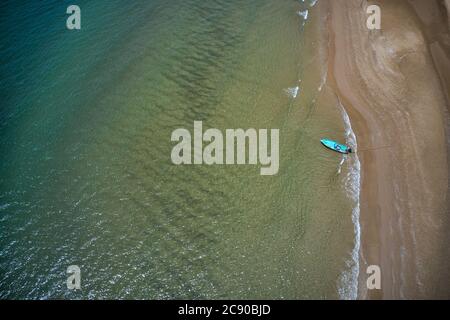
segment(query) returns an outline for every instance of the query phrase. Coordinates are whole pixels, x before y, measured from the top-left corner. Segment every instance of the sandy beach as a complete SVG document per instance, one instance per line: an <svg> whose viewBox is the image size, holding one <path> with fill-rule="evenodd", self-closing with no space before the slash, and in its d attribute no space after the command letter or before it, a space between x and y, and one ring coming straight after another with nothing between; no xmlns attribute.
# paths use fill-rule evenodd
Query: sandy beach
<svg viewBox="0 0 450 320"><path fill-rule="evenodd" d="M450 225L448 199L448 141L448 113L450 45L447 15L443 1L370 1L380 6L382 15L382 30L369 30L366 25L368 1L356 0L334 0L321 2L319 9L327 26L328 66L328 83L348 113L358 140L358 155L362 164L361 185L361 248L358 299L450 298ZM368 291L366 285L366 270L369 265L381 266L382 289Z"/></svg>

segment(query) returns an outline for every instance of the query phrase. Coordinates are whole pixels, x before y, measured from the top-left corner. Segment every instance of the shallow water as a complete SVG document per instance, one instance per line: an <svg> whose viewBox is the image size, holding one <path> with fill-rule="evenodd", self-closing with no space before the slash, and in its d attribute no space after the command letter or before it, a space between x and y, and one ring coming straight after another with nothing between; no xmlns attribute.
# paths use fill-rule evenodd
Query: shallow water
<svg viewBox="0 0 450 320"><path fill-rule="evenodd" d="M0 172L0 298L338 298L341 278L354 249L354 201L349 198L345 186L350 164L340 169L341 157L322 148L318 140L324 135L345 141L346 133L341 111L323 87L323 62L317 54L317 22L312 4L289 0L167 1L78 1L82 14L82 31L65 30L67 2L46 0L32 3L25 1L3 2L0 6L1 57ZM204 128L280 128L280 170L277 176L261 176L257 166L174 166L170 160L172 130L182 127L192 130L194 120L203 121ZM82 291L69 291L66 287L67 267L74 264L81 267ZM309 8L307 22L298 12Z"/></svg>

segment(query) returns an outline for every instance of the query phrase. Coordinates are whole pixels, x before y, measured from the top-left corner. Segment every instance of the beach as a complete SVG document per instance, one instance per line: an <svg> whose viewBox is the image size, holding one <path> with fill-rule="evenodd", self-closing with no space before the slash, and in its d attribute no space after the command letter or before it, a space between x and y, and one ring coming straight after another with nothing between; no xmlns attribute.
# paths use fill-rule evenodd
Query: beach
<svg viewBox="0 0 450 320"><path fill-rule="evenodd" d="M448 33L445 7L438 1L370 1L380 6L382 15L382 30L369 30L366 26L368 1L333 0L320 2L319 9L326 26L324 43L328 48L328 83L349 115L358 143L358 155L361 162L361 182L360 207L361 241L358 299L450 298L450 251L448 247L450 243L448 197L448 79ZM366 268L371 265L378 265L381 269L381 290L366 290Z"/></svg>

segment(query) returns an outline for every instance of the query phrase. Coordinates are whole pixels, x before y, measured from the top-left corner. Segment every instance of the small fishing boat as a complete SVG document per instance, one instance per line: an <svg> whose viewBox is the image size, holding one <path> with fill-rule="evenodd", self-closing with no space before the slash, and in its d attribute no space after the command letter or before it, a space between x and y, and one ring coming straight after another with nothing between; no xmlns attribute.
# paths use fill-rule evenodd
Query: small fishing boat
<svg viewBox="0 0 450 320"><path fill-rule="evenodd" d="M337 142L332 140L326 139L322 139L321 142L324 146L334 151L344 154L352 153L352 149L346 145L340 144Z"/></svg>

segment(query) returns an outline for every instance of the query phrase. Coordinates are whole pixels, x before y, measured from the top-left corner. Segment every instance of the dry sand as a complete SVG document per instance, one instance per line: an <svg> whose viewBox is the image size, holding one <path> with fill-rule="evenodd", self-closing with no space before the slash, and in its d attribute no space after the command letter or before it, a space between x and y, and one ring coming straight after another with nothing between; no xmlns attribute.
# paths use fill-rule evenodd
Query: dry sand
<svg viewBox="0 0 450 320"><path fill-rule="evenodd" d="M450 225L448 195L448 131L448 102L450 78L448 23L445 2L438 0L391 0L369 1L380 6L382 11L382 30L369 31L366 25L368 3L364 0L324 0L319 6L322 15L327 17L328 31L328 83L335 91L349 115L358 140L359 155L362 167L361 214L361 240L359 288L359 299L432 298L450 298ZM382 289L368 291L366 287L366 269L368 265L380 265L382 274Z"/></svg>

